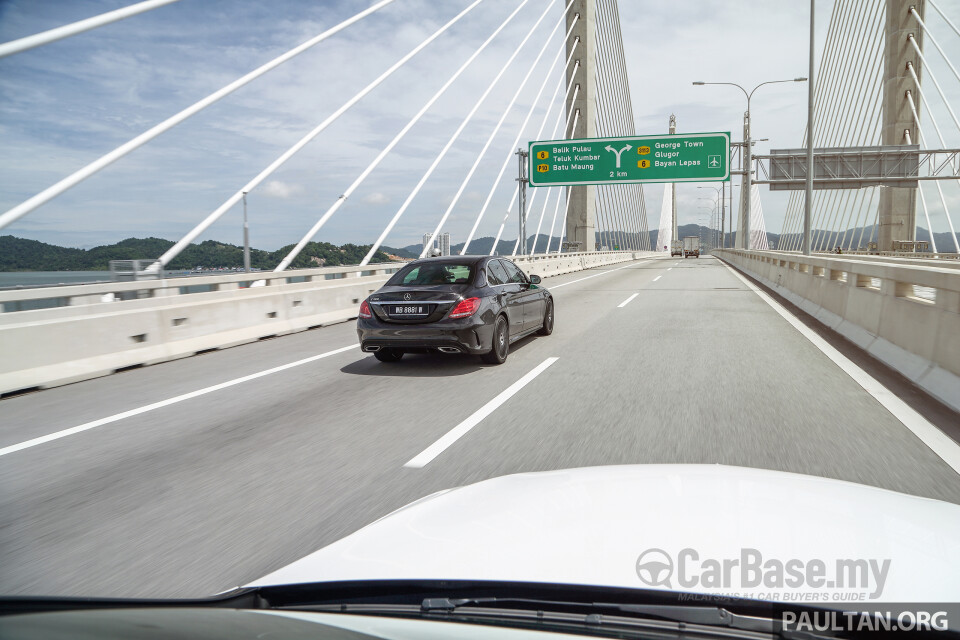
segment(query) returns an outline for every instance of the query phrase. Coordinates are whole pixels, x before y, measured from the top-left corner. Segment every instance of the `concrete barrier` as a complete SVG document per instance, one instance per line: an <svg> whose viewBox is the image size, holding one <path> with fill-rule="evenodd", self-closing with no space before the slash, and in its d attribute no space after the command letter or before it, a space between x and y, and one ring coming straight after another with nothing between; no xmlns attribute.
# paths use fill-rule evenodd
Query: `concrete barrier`
<svg viewBox="0 0 960 640"><path fill-rule="evenodd" d="M815 255L809 257L789 252L729 250L713 251L715 255L759 281L905 376L932 395L955 409L960 410L960 268L938 262L917 264L918 260L897 262L890 259L872 260L865 256L848 257Z"/></svg>
<svg viewBox="0 0 960 640"><path fill-rule="evenodd" d="M0 393L59 385L109 374L121 369L152 364L355 318L360 302L384 283L404 263L390 263L364 266L333 267L272 273L236 274L128 282L118 282L0 291L0 355ZM609 252L537 255L514 259L525 272L546 278L584 269L638 259L647 252ZM49 307L18 310L31 304Z"/></svg>

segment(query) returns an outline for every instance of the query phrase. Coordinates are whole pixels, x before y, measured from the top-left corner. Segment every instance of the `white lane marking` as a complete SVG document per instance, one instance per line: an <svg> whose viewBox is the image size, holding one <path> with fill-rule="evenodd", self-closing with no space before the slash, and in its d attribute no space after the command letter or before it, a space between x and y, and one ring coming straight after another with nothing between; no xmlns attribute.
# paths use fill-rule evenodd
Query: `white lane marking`
<svg viewBox="0 0 960 640"><path fill-rule="evenodd" d="M630 267L648 263L650 260L633 262L618 268L598 273L583 278L556 285L552 285L548 288L551 290L592 278L607 274Z"/></svg>
<svg viewBox="0 0 960 640"><path fill-rule="evenodd" d="M550 357L472 414L419 454L406 463L404 467L418 469L424 467L514 395L546 369L559 359L556 357Z"/></svg>
<svg viewBox="0 0 960 640"><path fill-rule="evenodd" d="M618 308L623 308L639 295L638 293L634 293L634 294L627 298L625 301L618 305Z"/></svg>
<svg viewBox="0 0 960 640"><path fill-rule="evenodd" d="M657 276L657 277L653 279L653 282L655 282L661 278L663 276L661 275Z"/></svg>
<svg viewBox="0 0 960 640"><path fill-rule="evenodd" d="M86 423L0 449L0 456L5 455L36 446L98 427L197 397L282 371L347 351L358 348L359 343L348 346L238 378L147 405Z"/></svg>
<svg viewBox="0 0 960 640"><path fill-rule="evenodd" d="M956 472L960 474L960 446L868 373L851 361L772 298L749 281L728 264L722 263L749 288L753 291L856 382Z"/></svg>
<svg viewBox="0 0 960 640"><path fill-rule="evenodd" d="M668 269L667 267L667 271L672 270L673 267L669 267Z"/></svg>

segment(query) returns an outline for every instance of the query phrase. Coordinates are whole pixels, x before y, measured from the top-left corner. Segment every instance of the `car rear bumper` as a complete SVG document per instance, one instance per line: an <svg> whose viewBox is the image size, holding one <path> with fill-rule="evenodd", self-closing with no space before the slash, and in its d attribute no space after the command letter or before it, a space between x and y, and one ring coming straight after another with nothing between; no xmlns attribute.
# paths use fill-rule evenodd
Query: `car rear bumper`
<svg viewBox="0 0 960 640"><path fill-rule="evenodd" d="M490 349L492 340L492 327L477 319L472 318L459 322L446 321L434 323L429 326L416 325L388 324L375 319L359 319L357 329L362 351L372 352L382 348L394 348L416 350L424 349L475 354L487 353Z"/></svg>

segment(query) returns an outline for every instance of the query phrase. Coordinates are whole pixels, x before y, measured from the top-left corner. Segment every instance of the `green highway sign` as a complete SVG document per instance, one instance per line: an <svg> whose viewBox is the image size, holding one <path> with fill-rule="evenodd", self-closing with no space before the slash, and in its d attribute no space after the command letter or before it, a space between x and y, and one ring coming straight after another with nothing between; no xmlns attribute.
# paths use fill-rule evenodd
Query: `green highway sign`
<svg viewBox="0 0 960 640"><path fill-rule="evenodd" d="M602 184L688 182L725 181L730 180L729 163L730 132L707 133L541 141L529 142L529 184L533 187Z"/></svg>

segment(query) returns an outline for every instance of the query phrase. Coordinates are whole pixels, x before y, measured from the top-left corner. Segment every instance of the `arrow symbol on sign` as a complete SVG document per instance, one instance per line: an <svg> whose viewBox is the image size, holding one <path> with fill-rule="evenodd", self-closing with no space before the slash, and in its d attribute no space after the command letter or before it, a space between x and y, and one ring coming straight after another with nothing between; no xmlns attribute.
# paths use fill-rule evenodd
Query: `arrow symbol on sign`
<svg viewBox="0 0 960 640"><path fill-rule="evenodd" d="M616 155L616 168L620 169L621 165L621 154L625 151L629 150L633 147L628 144L622 148L618 151L609 145L605 147L606 150L611 152Z"/></svg>

